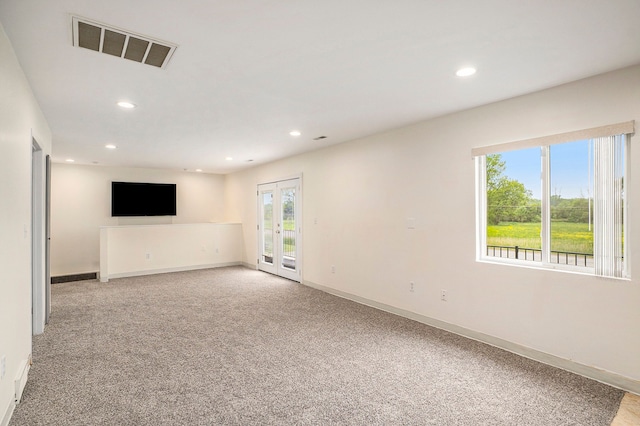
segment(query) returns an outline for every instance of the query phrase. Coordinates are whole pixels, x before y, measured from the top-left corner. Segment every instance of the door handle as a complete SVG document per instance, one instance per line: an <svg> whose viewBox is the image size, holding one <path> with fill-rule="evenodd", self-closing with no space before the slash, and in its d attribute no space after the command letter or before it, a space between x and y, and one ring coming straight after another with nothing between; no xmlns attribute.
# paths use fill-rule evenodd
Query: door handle
<svg viewBox="0 0 640 426"><path fill-rule="evenodd" d="M280 230L276 230L276 233L279 234L280 232Z"/></svg>

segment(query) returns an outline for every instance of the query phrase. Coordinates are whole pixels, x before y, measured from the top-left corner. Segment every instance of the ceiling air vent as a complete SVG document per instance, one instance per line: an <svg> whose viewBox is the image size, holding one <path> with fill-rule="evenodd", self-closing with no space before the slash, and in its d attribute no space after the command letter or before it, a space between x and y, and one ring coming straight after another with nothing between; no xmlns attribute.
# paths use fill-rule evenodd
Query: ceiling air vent
<svg viewBox="0 0 640 426"><path fill-rule="evenodd" d="M119 29L101 23L72 15L73 45L80 47L161 68L165 68L175 50L177 45L155 39L150 37Z"/></svg>

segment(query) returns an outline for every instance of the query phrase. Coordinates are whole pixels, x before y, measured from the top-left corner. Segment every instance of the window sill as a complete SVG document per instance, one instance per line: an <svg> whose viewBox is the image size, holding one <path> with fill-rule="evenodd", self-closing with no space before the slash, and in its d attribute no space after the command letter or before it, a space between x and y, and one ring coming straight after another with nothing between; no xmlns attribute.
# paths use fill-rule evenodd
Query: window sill
<svg viewBox="0 0 640 426"><path fill-rule="evenodd" d="M543 263L536 261L512 260L496 258L484 257L475 260L479 263L498 265L502 265L520 268L558 272L592 277L600 279L608 279L610 280L632 282L630 277L611 277L595 276L593 268L589 268L573 267L569 265L563 265Z"/></svg>

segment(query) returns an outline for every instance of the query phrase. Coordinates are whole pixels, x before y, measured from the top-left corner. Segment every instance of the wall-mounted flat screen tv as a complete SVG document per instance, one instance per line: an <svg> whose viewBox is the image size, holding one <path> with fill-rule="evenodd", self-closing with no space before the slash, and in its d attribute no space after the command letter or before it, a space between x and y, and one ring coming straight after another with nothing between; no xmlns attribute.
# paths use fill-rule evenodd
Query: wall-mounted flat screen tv
<svg viewBox="0 0 640 426"><path fill-rule="evenodd" d="M135 182L114 182L112 184L112 192L111 215L115 217L132 216L175 216L177 211L176 206L176 184L141 183Z"/></svg>

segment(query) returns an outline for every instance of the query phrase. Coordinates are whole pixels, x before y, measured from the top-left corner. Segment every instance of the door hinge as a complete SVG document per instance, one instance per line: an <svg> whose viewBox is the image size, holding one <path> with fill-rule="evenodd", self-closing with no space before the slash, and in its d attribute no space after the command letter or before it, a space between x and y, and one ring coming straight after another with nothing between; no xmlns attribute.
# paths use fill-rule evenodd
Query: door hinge
<svg viewBox="0 0 640 426"><path fill-rule="evenodd" d="M259 230L260 229L258 224L257 226L257 230Z"/></svg>

